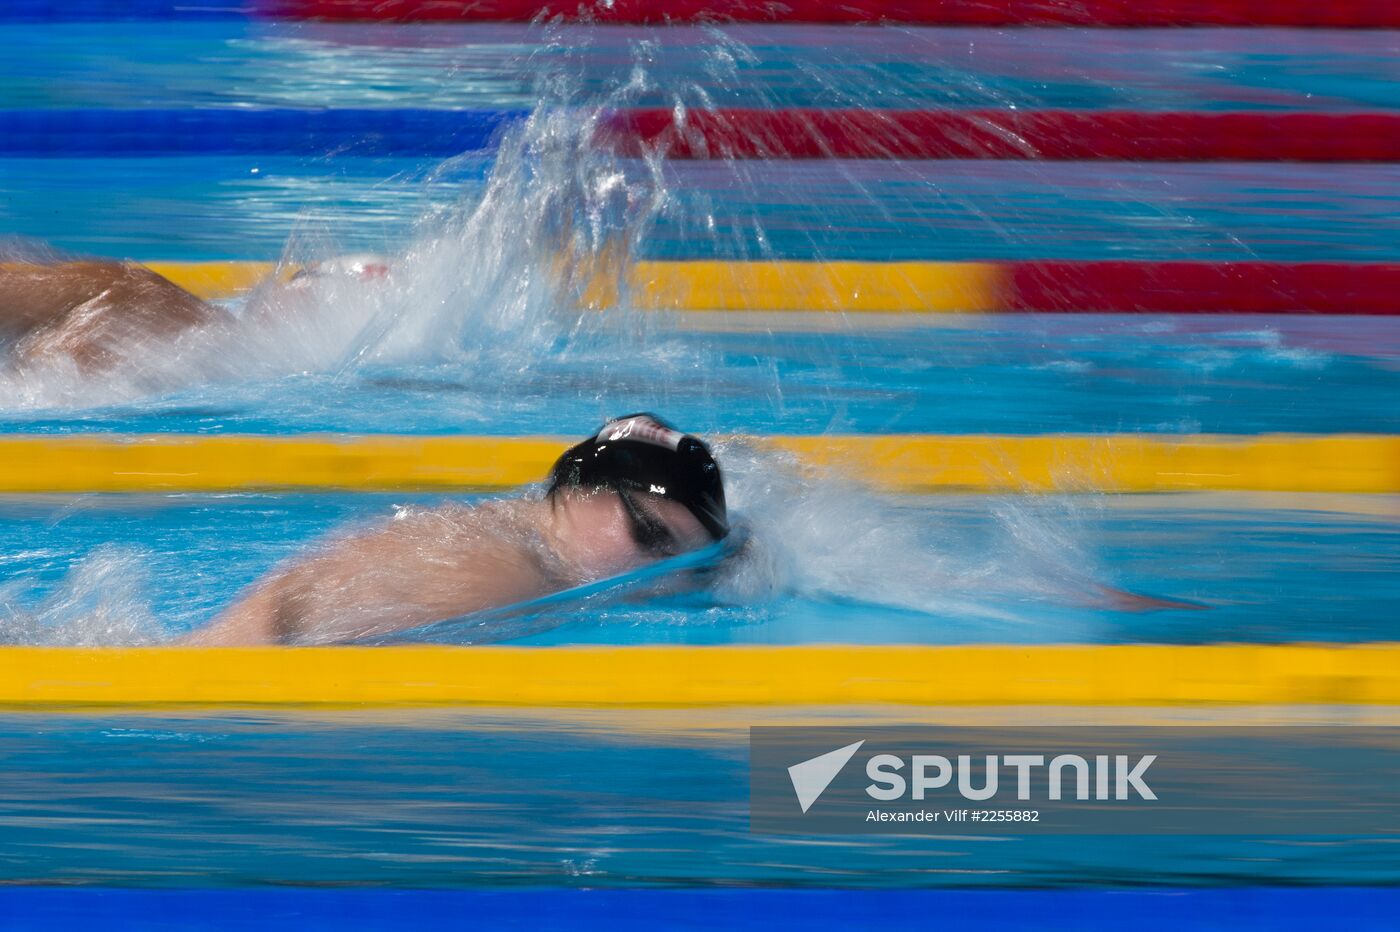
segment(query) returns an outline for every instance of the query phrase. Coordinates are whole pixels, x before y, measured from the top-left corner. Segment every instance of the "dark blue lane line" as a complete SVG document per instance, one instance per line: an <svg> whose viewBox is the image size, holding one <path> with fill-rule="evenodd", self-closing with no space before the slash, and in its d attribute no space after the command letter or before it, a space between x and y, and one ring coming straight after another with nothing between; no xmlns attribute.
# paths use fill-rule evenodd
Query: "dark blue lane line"
<svg viewBox="0 0 1400 932"><path fill-rule="evenodd" d="M31 22L43 23L54 22L153 21L186 20L241 19L253 16L255 0L4 0L0 5L0 23Z"/></svg>
<svg viewBox="0 0 1400 932"><path fill-rule="evenodd" d="M0 155L22 156L99 157L232 154L297 155L345 154L365 156L418 155L444 157L491 147L501 128L528 116L524 110L340 109L164 109L0 110Z"/></svg>
<svg viewBox="0 0 1400 932"><path fill-rule="evenodd" d="M6 930L123 929L286 930L453 929L466 927L545 929L666 929L897 928L984 929L1147 930L1268 928L1278 930L1329 928L1343 915L1348 930L1392 929L1400 908L1400 888L1225 888L1144 890L786 890L764 889L662 890L524 888L506 891L286 888L162 890L43 887L0 887L0 910Z"/></svg>

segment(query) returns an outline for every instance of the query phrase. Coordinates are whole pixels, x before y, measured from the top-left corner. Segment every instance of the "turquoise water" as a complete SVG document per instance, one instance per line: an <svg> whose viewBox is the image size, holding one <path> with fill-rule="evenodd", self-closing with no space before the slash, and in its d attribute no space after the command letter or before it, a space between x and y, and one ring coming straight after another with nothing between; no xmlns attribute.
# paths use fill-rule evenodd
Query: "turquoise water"
<svg viewBox="0 0 1400 932"><path fill-rule="evenodd" d="M654 408L691 430L703 433L1042 433L1140 431L1157 433L1392 432L1400 428L1400 409L1393 403L1400 386L1400 323L1388 318L1023 316L922 324L905 320L839 320L766 317L746 328L714 330L715 320L654 320L641 337L607 327L553 357L491 342L439 363L365 365L353 373L251 374L217 384L175 388L132 404L104 404L76 410L32 405L0 412L0 432L126 431L278 433L295 431L582 435L616 412Z"/></svg>
<svg viewBox="0 0 1400 932"><path fill-rule="evenodd" d="M684 27L667 30L622 27L537 29L511 25L257 24L229 22L7 25L12 51L0 68L0 107L274 106L471 107L533 106L538 99L537 77L555 68L576 78L580 96L599 95L631 81L635 64L649 69L655 78L636 90L635 103L665 106L680 98L695 106L701 97L728 106L1037 107L1156 109L1390 109L1400 106L1399 40L1392 31L1253 29L1157 30L1018 29L777 26Z"/></svg>
<svg viewBox="0 0 1400 932"><path fill-rule="evenodd" d="M1394 875L1393 841L1323 836L1309 839L1204 837L777 837L748 833L747 729L703 720L636 721L637 712L585 712L565 718L538 719L502 711L418 712L285 717L256 711L230 716L32 716L10 713L0 718L0 750L7 762L7 792L0 805L6 836L0 881L151 886L338 884L416 887L594 888L664 886L814 888L1200 886L1235 885L1263 877L1280 884L1389 884ZM744 709L755 724L770 713Z"/></svg>
<svg viewBox="0 0 1400 932"><path fill-rule="evenodd" d="M1210 494L1023 499L976 496L905 497L890 503L856 493L807 490L808 499L831 499L832 515L808 523L786 521L775 513L782 504L752 502L753 489L764 478L741 470L730 479L736 508L754 518L763 567L740 567L712 593L641 605L569 606L464 632L462 641L542 645L585 644L1092 642L1363 641L1393 638L1393 607L1400 598L1400 530L1395 523L1396 496ZM0 603L8 613L8 639L49 643L140 643L198 626L271 567L336 528L385 520L399 507L441 500L414 495L45 496L0 500ZM1091 580L1191 601L1203 608L1139 614L1109 611L1076 597Z"/></svg>
<svg viewBox="0 0 1400 932"><path fill-rule="evenodd" d="M340 292L309 325L275 341L231 340L87 387L47 375L0 380L0 432L587 434L607 414L650 408L703 433L1395 433L1400 427L1400 324L1385 318L1103 316L909 319L798 315L745 319L615 313L587 317L529 286L566 244L589 254L621 241L635 257L763 259L1148 259L1398 261L1400 171L1389 165L848 162L645 165L583 151L566 105L931 106L1168 109L1394 109L1400 101L1400 34L1278 30L576 29L282 26L229 22L6 27L0 108L385 107L552 107L524 142L448 161L346 157L0 158L0 252L62 251L147 259L304 259L366 249L409 255L435 286L391 297L392 327L372 340L358 331L364 297ZM743 727L600 713L538 721L502 711L368 715L0 715L7 792L0 794L0 882L157 885L369 883L402 886L1098 886L1393 882L1394 844L1344 839L776 840L747 834ZM763 559L741 563L705 596L552 613L474 633L471 639L526 644L1357 641L1394 639L1400 592L1400 500L1395 496L1268 495L880 497L841 477L807 477L725 438L732 501ZM25 643L142 644L198 626L265 570L335 528L375 521L433 496L403 495L39 496L0 499L0 640ZM1201 609L1125 615L1083 600L1097 584L1193 601Z"/></svg>
<svg viewBox="0 0 1400 932"><path fill-rule="evenodd" d="M1400 168L1392 165L994 163L947 161L679 164L664 172L671 199L638 251L647 258L811 258L882 260L1074 259L1338 261L1397 261L1396 215L1400 207ZM419 159L346 157L329 160L283 156L152 157L107 159L0 158L0 220L7 231L80 253L171 260L273 259L293 235L324 236L343 251L394 251L424 216L444 214L479 197L491 158L472 154L448 166ZM643 164L619 166L637 178L645 174Z"/></svg>

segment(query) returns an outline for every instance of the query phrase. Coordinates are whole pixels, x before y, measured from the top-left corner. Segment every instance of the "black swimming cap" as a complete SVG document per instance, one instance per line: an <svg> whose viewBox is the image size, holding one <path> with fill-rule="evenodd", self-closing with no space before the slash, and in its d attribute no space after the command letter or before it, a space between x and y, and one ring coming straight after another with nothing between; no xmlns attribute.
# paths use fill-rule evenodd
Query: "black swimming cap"
<svg viewBox="0 0 1400 932"><path fill-rule="evenodd" d="M696 437L681 433L655 415L640 413L611 420L595 435L569 449L556 462L550 474L550 494L559 489L601 488L654 494L683 504L716 540L723 539L729 532L721 472L707 445Z"/></svg>

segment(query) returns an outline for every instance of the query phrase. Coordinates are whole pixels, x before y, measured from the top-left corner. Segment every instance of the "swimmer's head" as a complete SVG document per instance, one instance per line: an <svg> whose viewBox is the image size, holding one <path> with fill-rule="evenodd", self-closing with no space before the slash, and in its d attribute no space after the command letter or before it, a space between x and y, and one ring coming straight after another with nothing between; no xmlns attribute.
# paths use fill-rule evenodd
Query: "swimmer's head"
<svg viewBox="0 0 1400 932"><path fill-rule="evenodd" d="M555 500L569 492L574 499L594 498L589 519L604 535L610 523L624 527L636 551L647 557L662 557L682 552L728 536L729 528L720 469L703 440L680 432L652 414L635 414L609 421L599 432L564 452L550 473L548 495ZM616 495L597 496L600 491Z"/></svg>

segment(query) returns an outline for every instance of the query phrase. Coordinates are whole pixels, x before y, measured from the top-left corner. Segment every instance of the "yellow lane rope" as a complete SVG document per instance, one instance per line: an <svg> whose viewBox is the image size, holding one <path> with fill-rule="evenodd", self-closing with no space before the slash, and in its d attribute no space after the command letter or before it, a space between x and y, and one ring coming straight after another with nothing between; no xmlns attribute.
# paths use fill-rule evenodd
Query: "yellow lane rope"
<svg viewBox="0 0 1400 932"><path fill-rule="evenodd" d="M914 261L908 262L869 262L847 261L815 262L787 261L746 262L691 260L683 261L639 261L627 271L630 305L642 310L715 311L813 311L933 313L988 312L997 310L1007 267L995 263ZM600 276L586 289L582 304L592 307L607 307L617 303L616 287Z"/></svg>
<svg viewBox="0 0 1400 932"><path fill-rule="evenodd" d="M208 262L144 262L147 267L192 293L207 300L217 300L232 297L250 289L273 274L276 268L275 263L267 262L212 261Z"/></svg>
<svg viewBox="0 0 1400 932"><path fill-rule="evenodd" d="M136 649L0 648L0 706L263 704L581 706L840 705L864 704L955 705L1169 706L1190 704L1275 705L1400 705L1400 643L1356 645L1210 646L893 646L691 647L669 646L525 648L488 647Z"/></svg>
<svg viewBox="0 0 1400 932"><path fill-rule="evenodd" d="M1217 490L1400 493L1400 435L1127 435L980 435L774 436L747 439L748 443L789 453L808 466L828 468L888 491L1047 492L1051 491L1152 492ZM554 437L355 435L77 435L0 435L0 493L219 491L266 489L423 490L501 489L541 480L568 440Z"/></svg>
<svg viewBox="0 0 1400 932"><path fill-rule="evenodd" d="M947 313L997 310L1007 267L999 263L914 261L910 262L804 261L737 262L703 261L642 261L631 266L626 276L632 306L644 310L819 311ZM150 262L146 266L200 297L211 300L228 298L248 290L275 271L273 262ZM617 282L605 274L599 274L584 288L581 303L589 307L610 307L618 302Z"/></svg>

